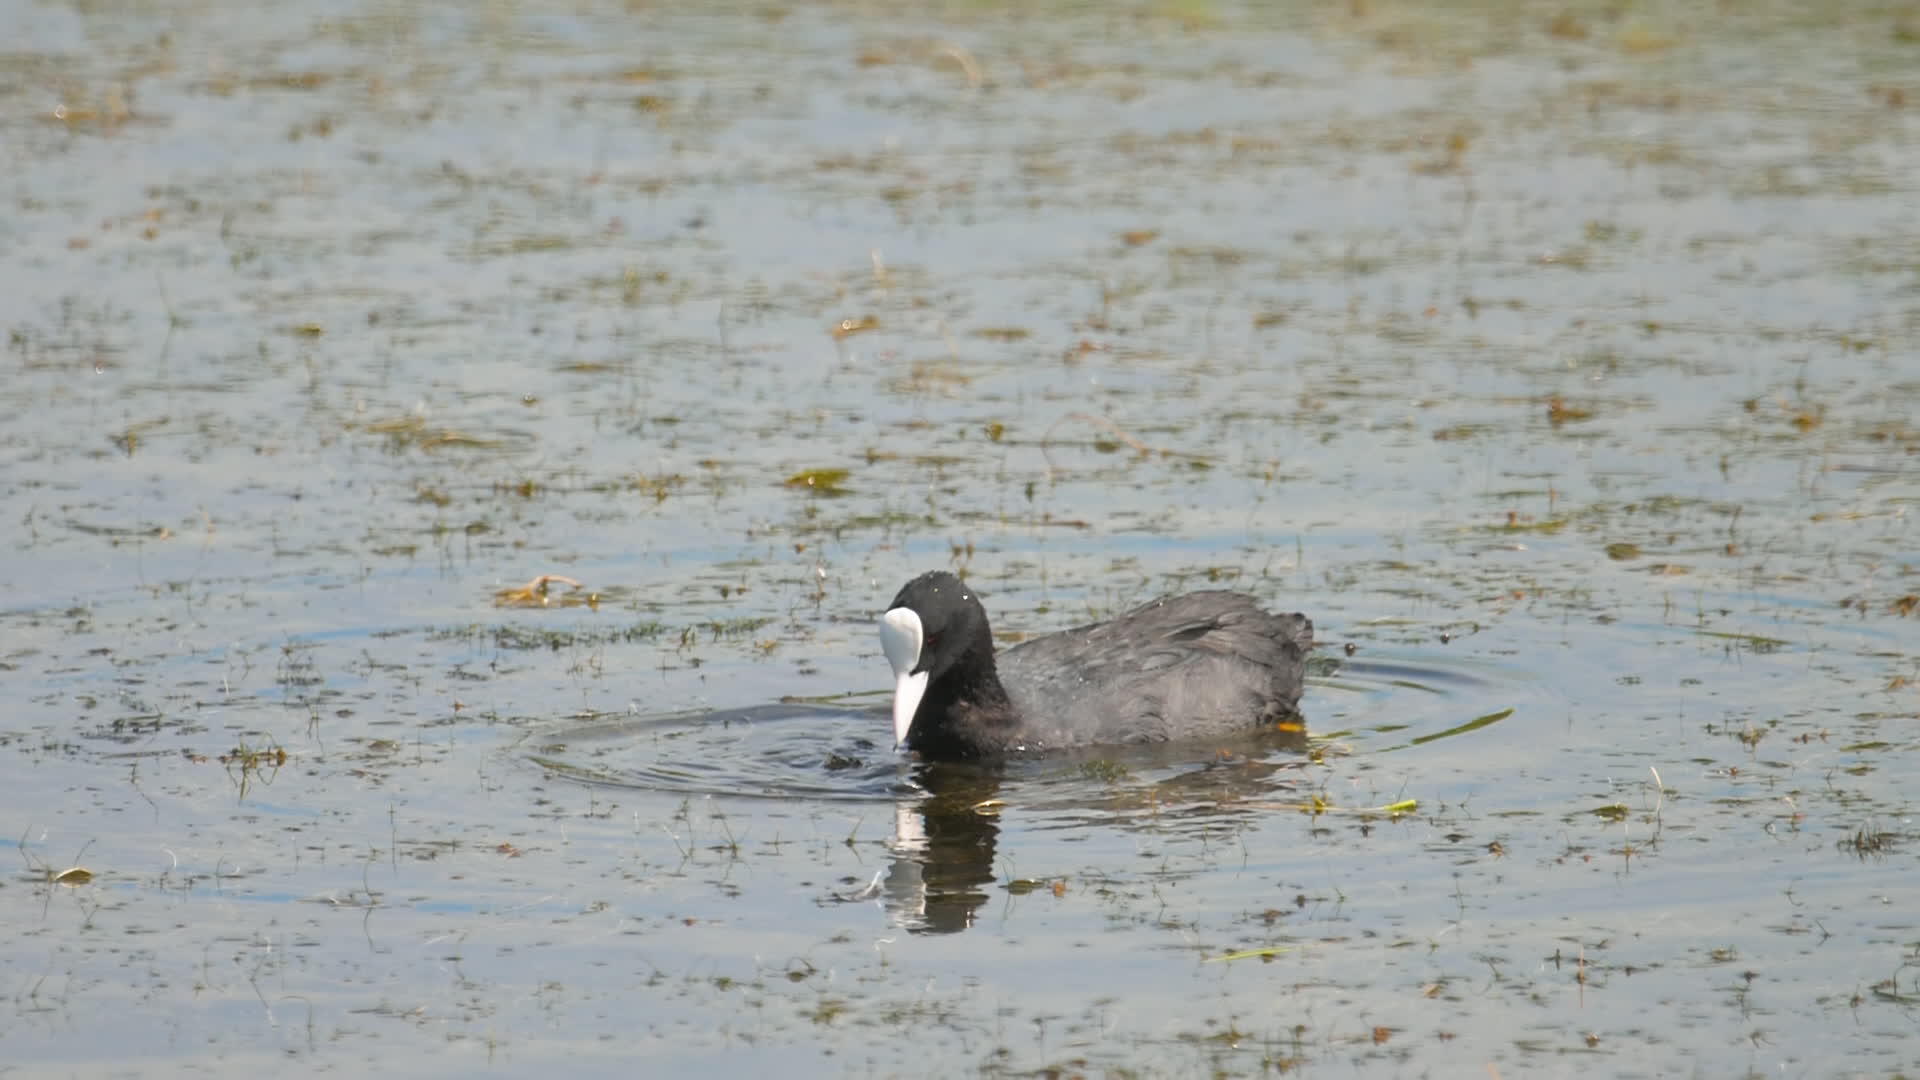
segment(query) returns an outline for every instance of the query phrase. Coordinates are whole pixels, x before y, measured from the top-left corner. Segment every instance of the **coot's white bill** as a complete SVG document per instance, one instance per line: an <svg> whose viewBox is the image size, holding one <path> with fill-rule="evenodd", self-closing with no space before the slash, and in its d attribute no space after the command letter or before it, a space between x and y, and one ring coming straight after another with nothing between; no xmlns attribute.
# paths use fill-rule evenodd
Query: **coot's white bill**
<svg viewBox="0 0 1920 1080"><path fill-rule="evenodd" d="M890 664L896 679L893 715L897 747L905 742L910 731L916 711L926 691L930 676L928 671L914 672L920 661L925 632L920 618L912 609L900 607L887 611L880 621L879 630L883 651Z"/></svg>

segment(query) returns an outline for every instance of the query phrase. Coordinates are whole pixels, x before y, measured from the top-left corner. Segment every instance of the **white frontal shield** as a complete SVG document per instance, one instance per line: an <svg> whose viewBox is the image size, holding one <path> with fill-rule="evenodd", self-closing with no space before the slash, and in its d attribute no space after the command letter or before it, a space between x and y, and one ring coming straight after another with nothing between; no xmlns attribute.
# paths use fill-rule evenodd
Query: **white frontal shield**
<svg viewBox="0 0 1920 1080"><path fill-rule="evenodd" d="M929 679L929 672L913 673L919 662L924 638L923 624L917 614L909 608L901 607L887 611L880 621L879 630L882 646L896 679L893 715L897 747L905 742L910 731L917 708L925 693Z"/></svg>

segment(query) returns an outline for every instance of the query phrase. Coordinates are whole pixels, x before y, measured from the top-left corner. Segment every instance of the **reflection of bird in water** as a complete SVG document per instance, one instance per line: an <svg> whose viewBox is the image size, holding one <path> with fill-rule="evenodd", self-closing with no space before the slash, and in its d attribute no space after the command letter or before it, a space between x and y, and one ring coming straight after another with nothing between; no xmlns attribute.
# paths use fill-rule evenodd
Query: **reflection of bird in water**
<svg viewBox="0 0 1920 1080"><path fill-rule="evenodd" d="M987 889L995 878L995 860L999 828L992 803L1002 781L995 770L972 766L934 763L916 769L915 781L929 794L921 800L896 806L895 833L890 846L894 858L884 880L885 902L895 920L918 932L949 933L970 928L976 911L989 897Z"/></svg>
<svg viewBox="0 0 1920 1080"><path fill-rule="evenodd" d="M992 896L999 857L1001 792L1007 780L1004 764L931 762L917 766L913 777L926 796L896 805L894 836L889 845L892 861L876 883L893 920L914 932L949 933L971 928L977 911ZM1151 823L1156 829L1185 818L1217 820L1240 813L1270 812L1254 800L1269 798L1288 783L1283 775L1305 765L1305 758L1271 761L1255 755L1277 750L1299 750L1304 734L1245 735L1233 752L1156 782L1127 782L1128 767L1108 759L1063 754L1056 761L1070 773L1099 783L1092 791L1080 782L1055 799L1044 798L1051 784L1040 783L1034 793L1041 797L1019 809L1047 814L1048 826L1129 827ZM1150 749L1128 751L1128 761L1139 768L1156 768L1181 760L1168 747L1163 761Z"/></svg>

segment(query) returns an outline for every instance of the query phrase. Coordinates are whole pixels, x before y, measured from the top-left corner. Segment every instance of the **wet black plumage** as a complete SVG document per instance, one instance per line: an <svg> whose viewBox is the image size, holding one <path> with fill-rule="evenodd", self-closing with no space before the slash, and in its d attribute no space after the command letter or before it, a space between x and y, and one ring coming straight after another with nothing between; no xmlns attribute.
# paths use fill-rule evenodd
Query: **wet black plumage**
<svg viewBox="0 0 1920 1080"><path fill-rule="evenodd" d="M1249 595L1225 591L1203 591L1155 600L1109 620L1039 637L995 654L986 613L975 593L951 573L936 571L917 577L899 591L888 611L906 607L917 616L925 638L913 670L929 676L905 743L927 759L965 759L1105 744L1145 743L1217 737L1295 718L1313 626L1305 615L1268 613Z"/></svg>

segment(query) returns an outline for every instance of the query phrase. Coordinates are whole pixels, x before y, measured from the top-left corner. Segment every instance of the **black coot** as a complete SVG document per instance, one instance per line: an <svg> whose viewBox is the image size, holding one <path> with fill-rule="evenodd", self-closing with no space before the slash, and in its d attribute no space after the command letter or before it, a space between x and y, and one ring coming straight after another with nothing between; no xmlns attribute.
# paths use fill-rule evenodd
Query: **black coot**
<svg viewBox="0 0 1920 1080"><path fill-rule="evenodd" d="M951 573L936 571L917 577L900 590L880 622L881 643L896 678L893 714L897 742L933 759L968 759L1100 744L1156 742L1215 737L1295 718L1313 626L1303 614L1269 614L1250 595L1208 590L1154 601L1113 619L1033 639L995 655L985 610L972 590Z"/></svg>

